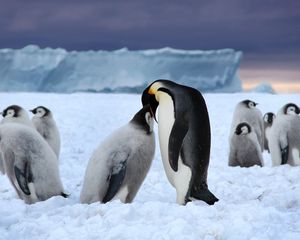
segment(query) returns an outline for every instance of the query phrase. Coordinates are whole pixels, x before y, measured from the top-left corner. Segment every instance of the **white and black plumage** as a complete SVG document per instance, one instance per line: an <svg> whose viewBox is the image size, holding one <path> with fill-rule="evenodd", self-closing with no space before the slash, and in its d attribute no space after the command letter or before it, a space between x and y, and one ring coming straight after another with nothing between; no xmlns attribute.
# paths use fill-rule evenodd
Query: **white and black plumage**
<svg viewBox="0 0 300 240"><path fill-rule="evenodd" d="M25 110L21 107L17 105L11 105L4 109L2 112L3 120L2 118L1 124L6 123L18 123L26 125L30 127L33 127L33 125L26 110Z"/></svg>
<svg viewBox="0 0 300 240"><path fill-rule="evenodd" d="M17 105L11 105L9 106L3 110L1 114L2 114L3 118L1 122L1 124L10 123L18 123L26 125L33 128L33 125L31 121L30 120L28 113L21 107ZM2 174L5 174L4 164L2 158L1 154L0 153L0 172L1 170Z"/></svg>
<svg viewBox="0 0 300 240"><path fill-rule="evenodd" d="M300 165L300 115L299 117L300 109L296 104L292 103L288 103L281 108L277 114L270 131L269 147L271 155L273 166L277 166L283 164L289 164L293 166Z"/></svg>
<svg viewBox="0 0 300 240"><path fill-rule="evenodd" d="M8 123L0 125L0 148L7 176L15 189L20 198L29 204L45 200L53 196L59 195L66 196L63 192L63 187L60 179L58 165L56 155L45 140L40 135L37 131L27 126L17 123Z"/></svg>
<svg viewBox="0 0 300 240"><path fill-rule="evenodd" d="M210 154L211 135L209 118L205 100L199 91L193 88L186 86L167 80L156 80L144 90L142 97L143 105L150 104L151 110L154 116L158 105L158 119L159 141L164 168L168 179L171 184L176 190L177 196L176 200L178 204L184 205L189 201L195 199L202 200L211 205L219 200L210 192L207 182L207 176Z"/></svg>
<svg viewBox="0 0 300 240"><path fill-rule="evenodd" d="M230 145L230 149L228 165L231 166L250 167L255 165L262 166L263 164L263 160L260 146L255 133L252 130L251 126L248 123L245 122L238 124L234 133L231 138Z"/></svg>
<svg viewBox="0 0 300 240"><path fill-rule="evenodd" d="M245 100L240 102L239 102L236 107L233 115L232 126L231 124L230 140L234 133L236 128L239 123L246 122L249 124L256 135L258 139L258 141L261 147L261 151L265 150L264 149L264 133L263 120L261 111L255 106L258 104L250 100Z"/></svg>
<svg viewBox="0 0 300 240"><path fill-rule="evenodd" d="M58 159L60 152L60 135L55 120L54 120L52 112L47 108L43 106L39 106L30 111L34 114L34 115L32 119L33 124L36 129L48 143L55 153Z"/></svg>
<svg viewBox="0 0 300 240"><path fill-rule="evenodd" d="M270 132L273 122L275 118L276 117L274 113L270 112L269 112L265 114L263 118L264 126L264 149L268 151L269 152L270 152L269 147L269 138Z"/></svg>
<svg viewBox="0 0 300 240"><path fill-rule="evenodd" d="M81 203L91 203L99 201L105 203L114 199L118 199L124 203L128 203L132 202L148 172L154 156L155 148L155 138L153 130L153 119L148 105L138 112L128 124L117 130L107 137L95 151L89 161L86 171L80 198Z"/></svg>

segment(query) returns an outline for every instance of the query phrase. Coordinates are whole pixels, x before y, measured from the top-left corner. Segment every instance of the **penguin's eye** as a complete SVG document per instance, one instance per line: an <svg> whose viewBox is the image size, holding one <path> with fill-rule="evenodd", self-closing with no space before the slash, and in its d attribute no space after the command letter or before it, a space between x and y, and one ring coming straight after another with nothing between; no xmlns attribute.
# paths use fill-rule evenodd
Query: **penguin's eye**
<svg viewBox="0 0 300 240"><path fill-rule="evenodd" d="M253 102L249 102L249 106L250 108L254 108L255 106Z"/></svg>

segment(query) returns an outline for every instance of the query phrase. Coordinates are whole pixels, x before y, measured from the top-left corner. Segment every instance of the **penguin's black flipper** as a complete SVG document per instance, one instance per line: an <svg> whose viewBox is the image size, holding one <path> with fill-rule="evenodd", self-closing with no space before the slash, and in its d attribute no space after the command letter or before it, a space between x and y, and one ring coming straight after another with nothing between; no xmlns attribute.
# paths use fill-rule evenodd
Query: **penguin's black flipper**
<svg viewBox="0 0 300 240"><path fill-rule="evenodd" d="M288 160L289 150L289 146L288 144L285 148L281 148L281 156L282 162L281 160L281 165L286 164Z"/></svg>
<svg viewBox="0 0 300 240"><path fill-rule="evenodd" d="M169 138L168 152L169 154L169 161L170 165L175 172L179 171L178 170L178 161L180 153L181 148L183 143L183 141L188 131L188 125L185 120L181 117L177 116L173 125Z"/></svg>
<svg viewBox="0 0 300 240"><path fill-rule="evenodd" d="M106 193L102 201L104 203L108 202L113 199L113 198L119 190L123 182L125 176L126 170L126 162L129 155L129 153L126 158L127 159L125 159L117 164L117 165L112 167L111 171L107 179L108 182L109 180L109 185ZM115 154L118 155L120 154Z"/></svg>
<svg viewBox="0 0 300 240"><path fill-rule="evenodd" d="M28 183L32 182L32 176L30 173L29 165L28 162L25 162L24 167L24 169L21 169L15 165L14 168L15 175L19 186L21 190L22 190L25 195L30 195L31 193L28 186Z"/></svg>

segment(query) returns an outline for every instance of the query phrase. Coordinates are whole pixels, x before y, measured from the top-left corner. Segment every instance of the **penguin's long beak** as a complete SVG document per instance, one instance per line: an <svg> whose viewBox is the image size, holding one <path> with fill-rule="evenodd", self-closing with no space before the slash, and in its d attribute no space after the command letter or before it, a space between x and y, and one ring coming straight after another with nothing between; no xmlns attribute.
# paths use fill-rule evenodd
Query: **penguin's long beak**
<svg viewBox="0 0 300 240"><path fill-rule="evenodd" d="M143 92L142 97L142 102L143 106L147 105L148 104L150 105L150 109L152 117L154 118L157 123L156 115L156 111L159 104L155 97L155 93L157 93L151 88L151 84L150 86L146 88Z"/></svg>

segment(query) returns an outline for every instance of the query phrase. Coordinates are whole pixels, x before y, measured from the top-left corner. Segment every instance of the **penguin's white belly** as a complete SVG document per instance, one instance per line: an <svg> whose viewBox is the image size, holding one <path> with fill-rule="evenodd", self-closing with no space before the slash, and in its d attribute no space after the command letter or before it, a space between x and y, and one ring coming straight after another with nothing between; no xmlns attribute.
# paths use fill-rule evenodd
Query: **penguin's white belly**
<svg viewBox="0 0 300 240"><path fill-rule="evenodd" d="M294 165L298 165L296 166L300 165L300 154L298 149L297 148L293 148L292 151L293 161L294 159Z"/></svg>
<svg viewBox="0 0 300 240"><path fill-rule="evenodd" d="M159 102L158 117L158 121L159 139L162 158L165 171L168 179L171 184L176 188L177 192L177 202L184 201L185 196L188 190L191 177L191 169L187 166L183 164L181 157L179 157L178 162L178 171L176 172L172 169L169 162L168 153L168 147L170 134L175 120L174 115L174 108L172 99L169 95L165 94L161 94ZM183 199L179 200L178 197Z"/></svg>
<svg viewBox="0 0 300 240"><path fill-rule="evenodd" d="M272 128L268 127L265 129L266 134L266 138L269 142L270 136L270 129Z"/></svg>

